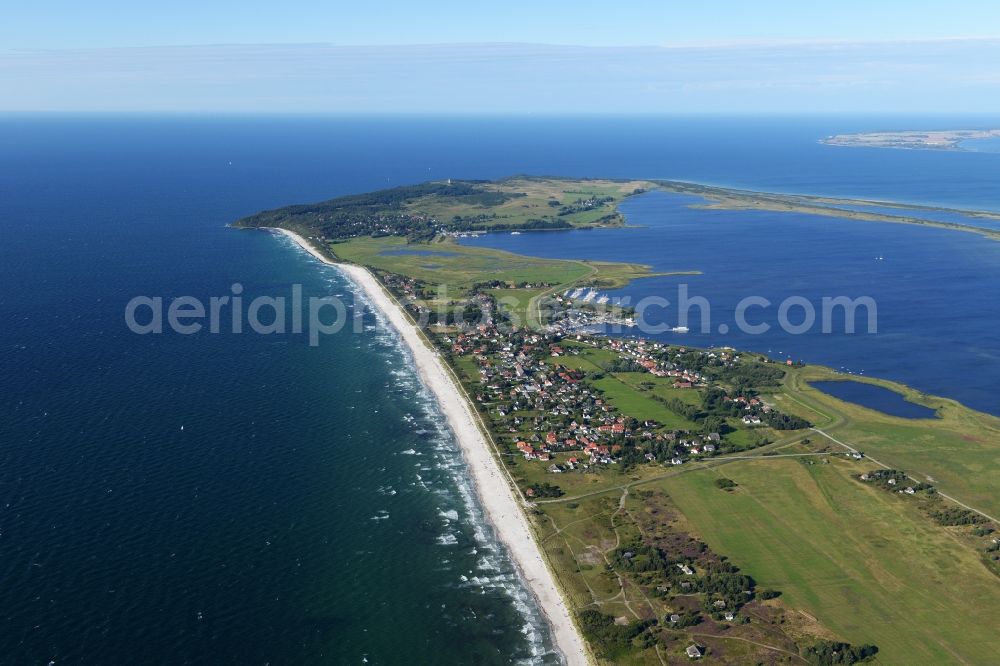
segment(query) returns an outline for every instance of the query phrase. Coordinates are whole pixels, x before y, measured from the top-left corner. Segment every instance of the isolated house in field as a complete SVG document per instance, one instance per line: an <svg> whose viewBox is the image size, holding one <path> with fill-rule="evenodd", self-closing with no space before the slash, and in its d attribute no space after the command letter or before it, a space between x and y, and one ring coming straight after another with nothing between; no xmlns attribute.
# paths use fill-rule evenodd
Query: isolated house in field
<svg viewBox="0 0 1000 666"><path fill-rule="evenodd" d="M695 645L690 645L692 646L687 647L685 652L688 657L692 659L696 659L701 658L703 654L699 646Z"/></svg>

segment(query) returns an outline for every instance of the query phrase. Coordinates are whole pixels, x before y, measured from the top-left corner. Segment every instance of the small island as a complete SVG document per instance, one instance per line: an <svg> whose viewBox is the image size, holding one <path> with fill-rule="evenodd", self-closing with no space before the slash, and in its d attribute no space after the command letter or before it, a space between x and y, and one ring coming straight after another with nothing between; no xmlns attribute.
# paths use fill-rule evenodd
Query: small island
<svg viewBox="0 0 1000 666"><path fill-rule="evenodd" d="M960 145L963 141L996 138L1000 137L1000 129L966 129L962 130L900 131L875 132L835 135L824 138L819 143L835 146L906 149L919 150L960 151L965 149Z"/></svg>

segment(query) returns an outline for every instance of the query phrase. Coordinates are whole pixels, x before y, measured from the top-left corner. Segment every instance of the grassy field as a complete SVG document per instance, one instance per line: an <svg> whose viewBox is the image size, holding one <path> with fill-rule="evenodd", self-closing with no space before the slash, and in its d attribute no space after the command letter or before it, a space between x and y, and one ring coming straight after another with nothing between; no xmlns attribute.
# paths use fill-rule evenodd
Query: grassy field
<svg viewBox="0 0 1000 666"><path fill-rule="evenodd" d="M669 430L698 430L698 425L670 410L660 402L644 394L621 379L617 374L607 375L601 379L594 382L595 387L602 391L605 397L619 410L640 420L653 419ZM697 398L697 392L689 390Z"/></svg>
<svg viewBox="0 0 1000 666"><path fill-rule="evenodd" d="M1000 483L996 473L1000 465L1000 419L971 410L951 400L927 396L901 385L880 380L851 378L877 384L900 392L911 400L937 409L939 418L914 420L897 418L837 399L809 386L810 381L843 377L826 368L809 366L789 372L782 391L772 396L779 409L804 416L832 437L864 452L874 459L891 467L904 470L921 480L930 480L939 490L991 516L1000 517Z"/></svg>
<svg viewBox="0 0 1000 666"><path fill-rule="evenodd" d="M362 237L335 244L330 247L339 259L404 275L435 285L445 285L454 290L456 296L464 295L473 284L490 279L514 282L545 282L557 284L581 279L591 274L594 270L584 262L542 259L483 248L467 247L448 242L428 243L408 243L401 237Z"/></svg>
<svg viewBox="0 0 1000 666"><path fill-rule="evenodd" d="M574 285L603 285L608 288L623 286L633 280L654 275L647 266L638 264L549 259L525 256L487 248L467 247L448 240L429 243L409 243L402 237L358 237L345 242L330 244L330 250L341 260L414 278L435 287L442 299L459 299L467 297L472 286L487 280L498 280L514 284L529 283L543 283L555 286L538 289L510 289L500 290L506 299L503 303L519 324L532 321L529 315L535 314L534 303L539 296L560 292Z"/></svg>
<svg viewBox="0 0 1000 666"><path fill-rule="evenodd" d="M507 289L492 289L488 292L493 295L497 300L498 305L512 317L523 318L529 310L534 300L545 293L548 289Z"/></svg>
<svg viewBox="0 0 1000 666"><path fill-rule="evenodd" d="M611 567L613 550L638 538L670 540L674 543L691 543L697 532L672 499L661 490L666 480L635 483L629 488L618 487L586 496L540 505L533 515L542 546L573 606L595 609L624 621L655 618L697 606L697 600L683 595L670 599L659 595ZM748 624L718 626L708 622L684 631L675 631L665 624L654 630L659 639L655 647L635 651L617 663L642 664L687 663L684 648L694 642L709 649L710 663L741 664L806 663L798 655L798 645L810 645L820 638L837 638L808 615L795 611L781 600L756 602L742 610L752 619ZM668 473L671 480L692 474L675 469Z"/></svg>
<svg viewBox="0 0 1000 666"><path fill-rule="evenodd" d="M519 226L533 219L562 219L575 226L588 226L609 215L615 215L615 207L623 199L639 189L649 189L654 185L646 181L574 180L514 177L493 182L487 185L490 190L503 193L523 195L508 200L499 205L486 207L466 205L444 197L424 197L407 205L410 210L434 217L445 222L457 216L470 216L488 212L493 217L489 222ZM584 208L568 215L556 216L559 206L548 203L557 201L559 205L572 205L579 200L586 200L609 197L614 200L592 208ZM613 223L620 223L620 219L615 219Z"/></svg>
<svg viewBox="0 0 1000 666"><path fill-rule="evenodd" d="M1000 644L1000 585L972 551L951 537L948 531L931 523L904 500L857 482L850 476L867 470L867 465L835 459L831 464L806 465L796 459L774 459L730 464L713 471L696 471L659 482L711 547L726 554L765 586L779 589L790 606L808 611L830 629L854 642L875 642L880 648L879 662L890 664L995 663ZM734 493L721 492L713 482L721 473L740 484Z"/></svg>
<svg viewBox="0 0 1000 666"><path fill-rule="evenodd" d="M642 385L653 384L648 390L649 393L664 399L676 399L691 405L701 405L701 395L698 391L672 387L673 380L669 379L652 377L648 372L629 372L627 373L616 373L615 377L620 381L636 389L647 387Z"/></svg>

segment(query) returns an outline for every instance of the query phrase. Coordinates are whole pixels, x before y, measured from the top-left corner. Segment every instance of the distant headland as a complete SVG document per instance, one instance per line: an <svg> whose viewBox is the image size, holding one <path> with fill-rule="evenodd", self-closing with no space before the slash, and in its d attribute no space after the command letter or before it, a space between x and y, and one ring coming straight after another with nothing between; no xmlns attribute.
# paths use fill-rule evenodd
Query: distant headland
<svg viewBox="0 0 1000 666"><path fill-rule="evenodd" d="M232 226L247 228L282 228L323 241L325 249L342 260L371 265L354 251L362 247L380 252L394 239L414 243L432 243L480 233L546 231L625 226L627 221L617 208L624 199L653 190L696 196L704 201L692 205L717 209L762 210L881 222L914 224L974 233L996 240L1000 238L995 222L1000 215L992 211L959 210L894 202L748 191L681 181L558 178L520 175L494 181L464 180L435 181L265 211L237 220ZM619 276L607 264L602 272L606 288L645 275L645 267L630 266ZM938 218L939 213L950 214L947 220Z"/></svg>
<svg viewBox="0 0 1000 666"><path fill-rule="evenodd" d="M876 132L833 135L820 140L820 143L828 145L854 147L894 148L900 149L958 151L964 150L960 143L969 140L1000 138L1000 129L977 130L971 129L962 130L904 131Z"/></svg>

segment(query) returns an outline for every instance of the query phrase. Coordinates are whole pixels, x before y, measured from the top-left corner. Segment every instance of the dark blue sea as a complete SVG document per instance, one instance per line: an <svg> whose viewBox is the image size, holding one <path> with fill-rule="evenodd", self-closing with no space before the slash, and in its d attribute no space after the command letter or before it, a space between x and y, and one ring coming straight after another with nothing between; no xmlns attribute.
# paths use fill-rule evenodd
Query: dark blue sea
<svg viewBox="0 0 1000 666"><path fill-rule="evenodd" d="M304 335L211 333L135 335L125 326L124 307L134 297L229 296L238 282L245 297L286 295L299 283L306 295L351 294L350 285L279 237L225 227L232 220L260 209L435 178L494 178L518 173L680 179L748 188L1000 211L1000 155L986 152L947 153L831 148L815 142L828 134L897 128L996 126L996 118L340 118L60 117L0 119L0 558L0 662L13 664L204 663L522 663L556 660L544 623L473 501L458 450L396 340L366 313L359 329L325 337L314 348ZM994 411L1000 355L996 291L1000 246L974 235L913 227L722 214L711 220L662 195L629 201L628 218L645 229L612 230L614 244L580 253L706 271L690 285L723 299L747 286L778 298L790 288L876 293L881 333L875 337L726 340L896 379ZM715 336L691 335L691 344L719 343ZM539 244L512 249L542 253Z"/></svg>

